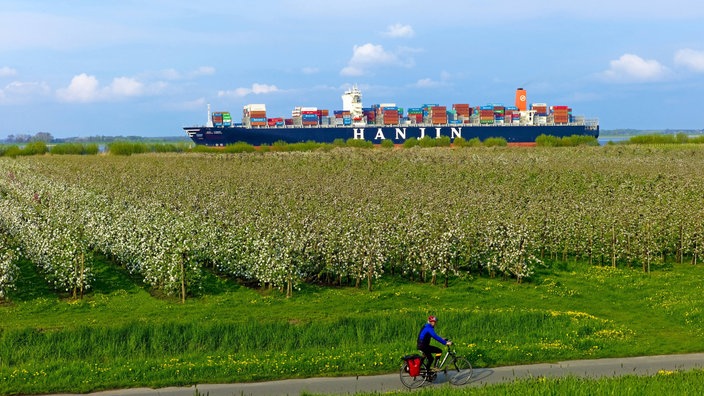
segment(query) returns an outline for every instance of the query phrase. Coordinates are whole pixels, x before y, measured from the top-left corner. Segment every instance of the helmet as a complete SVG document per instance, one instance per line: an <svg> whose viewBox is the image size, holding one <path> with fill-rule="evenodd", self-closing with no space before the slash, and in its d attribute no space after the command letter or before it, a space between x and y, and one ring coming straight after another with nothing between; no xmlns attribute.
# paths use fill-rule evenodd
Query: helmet
<svg viewBox="0 0 704 396"><path fill-rule="evenodd" d="M437 322L437 318L436 317L431 315L431 316L428 317L428 322Z"/></svg>

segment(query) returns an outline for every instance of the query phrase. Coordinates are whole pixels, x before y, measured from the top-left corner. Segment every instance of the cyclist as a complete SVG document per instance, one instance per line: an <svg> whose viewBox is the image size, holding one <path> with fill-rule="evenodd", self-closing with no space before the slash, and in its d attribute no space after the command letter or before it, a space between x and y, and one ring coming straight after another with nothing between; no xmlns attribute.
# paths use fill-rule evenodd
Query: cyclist
<svg viewBox="0 0 704 396"><path fill-rule="evenodd" d="M441 349L430 344L431 337L444 345L452 345L451 341L445 339L439 336L434 330L437 320L436 316L429 316L427 322L420 331L417 341L417 349L423 352L426 360L426 368L429 373L432 368L432 364L436 353L442 353Z"/></svg>

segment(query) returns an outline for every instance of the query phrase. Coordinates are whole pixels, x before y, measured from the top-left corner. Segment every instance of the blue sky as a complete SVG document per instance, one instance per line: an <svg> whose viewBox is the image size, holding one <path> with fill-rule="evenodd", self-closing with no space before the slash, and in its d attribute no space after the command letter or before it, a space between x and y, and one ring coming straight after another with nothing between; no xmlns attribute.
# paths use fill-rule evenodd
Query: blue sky
<svg viewBox="0 0 704 396"><path fill-rule="evenodd" d="M183 126L204 124L208 102L214 110L230 111L238 120L244 104L266 103L269 116L289 116L294 106L314 106L331 110L341 109L341 93L354 83L362 89L364 105L393 102L406 109L427 103L512 104L516 87L528 89L528 101L571 106L575 114L599 119L602 129L704 129L702 98L704 90L704 6L700 0L673 0L662 2L589 0L475 1L360 0L347 2L325 0L195 1L167 0L75 1L3 0L0 16L0 140L10 135L48 132L57 137L103 135L179 136Z"/></svg>

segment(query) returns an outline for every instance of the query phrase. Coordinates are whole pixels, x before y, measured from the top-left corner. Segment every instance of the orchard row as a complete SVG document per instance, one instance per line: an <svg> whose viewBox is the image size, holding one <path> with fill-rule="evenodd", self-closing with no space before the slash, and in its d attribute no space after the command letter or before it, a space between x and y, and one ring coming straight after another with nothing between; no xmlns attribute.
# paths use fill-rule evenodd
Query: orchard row
<svg viewBox="0 0 704 396"><path fill-rule="evenodd" d="M0 160L0 226L6 239L0 252L0 294L11 290L16 273L17 246L56 288L79 295L91 287L93 258L97 252L138 275L151 286L184 297L202 286L203 271L212 271L252 283L285 289L288 295L303 282L372 284L381 274L390 273L430 282L481 274L524 280L545 260L584 259L596 265L649 266L669 259L696 263L704 251L703 150L693 147L645 147L513 148L374 150L338 149L326 152L222 154L159 154L124 157L102 156L45 156Z"/></svg>

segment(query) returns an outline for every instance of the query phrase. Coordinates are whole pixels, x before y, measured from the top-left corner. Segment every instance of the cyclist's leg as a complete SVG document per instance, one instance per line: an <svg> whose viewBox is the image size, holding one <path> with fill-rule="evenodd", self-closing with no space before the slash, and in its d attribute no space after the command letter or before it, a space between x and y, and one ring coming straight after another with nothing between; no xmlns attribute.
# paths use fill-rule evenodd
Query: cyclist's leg
<svg viewBox="0 0 704 396"><path fill-rule="evenodd" d="M431 346L428 347L428 352L431 357L430 363L428 367L429 370L433 369L432 368L432 363L436 354L441 354L442 352L443 351L439 348L431 345Z"/></svg>
<svg viewBox="0 0 704 396"><path fill-rule="evenodd" d="M419 350L423 353L424 357L424 364L427 371L429 372L431 369L434 357L434 355L431 350L432 346L428 346L423 348L419 348Z"/></svg>

